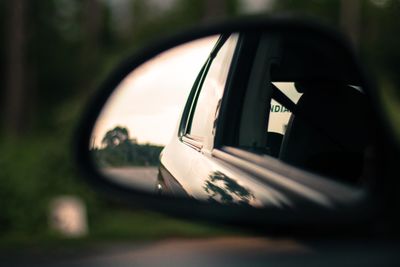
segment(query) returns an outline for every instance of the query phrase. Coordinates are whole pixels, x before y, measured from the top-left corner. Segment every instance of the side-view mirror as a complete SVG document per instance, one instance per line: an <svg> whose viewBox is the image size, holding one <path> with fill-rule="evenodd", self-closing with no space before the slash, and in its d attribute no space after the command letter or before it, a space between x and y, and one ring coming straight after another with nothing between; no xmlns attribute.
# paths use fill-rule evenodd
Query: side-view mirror
<svg viewBox="0 0 400 267"><path fill-rule="evenodd" d="M133 204L187 218L197 218L225 223L248 225L263 225L263 229L288 232L311 230L332 231L368 224L376 215L376 202L373 188L379 168L379 123L371 96L375 93L351 47L343 37L333 31L306 21L291 19L251 18L203 27L165 39L125 60L102 85L84 117L77 135L77 154L78 163L92 183L110 194Z"/></svg>

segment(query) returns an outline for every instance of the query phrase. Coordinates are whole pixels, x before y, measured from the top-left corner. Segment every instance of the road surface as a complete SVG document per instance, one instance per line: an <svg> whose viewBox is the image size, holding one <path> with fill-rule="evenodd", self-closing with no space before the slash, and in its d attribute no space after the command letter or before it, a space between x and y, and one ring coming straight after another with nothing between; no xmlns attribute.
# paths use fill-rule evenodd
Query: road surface
<svg viewBox="0 0 400 267"><path fill-rule="evenodd" d="M27 250L16 249L0 250L0 266L15 267L130 267L138 266L143 267L157 266L168 267L215 267L263 266L282 267L298 267L303 266L312 267L327 266L331 267L380 266L400 266L400 260L398 256L399 246L398 242L376 241L366 242L361 240L357 241L350 239L334 239L330 241L326 239L316 240L309 240L303 243L288 239L257 237L218 237L220 238L197 239L171 239L149 242L140 242L128 244L116 244L109 246L99 246L91 248L79 246L68 248L64 250L59 250L52 248L43 250L31 248Z"/></svg>
<svg viewBox="0 0 400 267"><path fill-rule="evenodd" d="M118 167L106 168L102 169L103 173L112 180L116 182L136 189L154 192L157 180L158 168L153 166L150 167L146 166L136 166L132 167Z"/></svg>

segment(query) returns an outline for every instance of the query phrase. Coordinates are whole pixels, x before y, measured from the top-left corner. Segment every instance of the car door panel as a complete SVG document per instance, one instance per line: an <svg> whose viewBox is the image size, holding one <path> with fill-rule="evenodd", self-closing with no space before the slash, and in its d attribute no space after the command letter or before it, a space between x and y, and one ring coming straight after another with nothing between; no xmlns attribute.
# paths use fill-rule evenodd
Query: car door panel
<svg viewBox="0 0 400 267"><path fill-rule="evenodd" d="M188 196L192 196L191 185L194 179L189 175L190 169L193 163L196 150L188 145L184 143L177 137L176 138L172 138L171 142L165 147L160 158L160 178L167 184L171 185L169 193L173 195L182 194Z"/></svg>
<svg viewBox="0 0 400 267"><path fill-rule="evenodd" d="M362 203L364 195L362 191L349 186L290 167L290 175L287 171L288 165L268 156L260 156L238 149L226 147L219 150L215 148L212 154L201 153L179 140L181 152L174 153L175 161L163 161L162 167L174 171L172 179L178 181L185 193L198 200L205 200L211 203L216 202L227 205L251 206L256 208L267 207L273 207L279 210L292 210L294 217L296 208L309 207L323 211L330 211L340 208L344 210L349 203ZM361 207L355 211L351 214L361 219L366 214L367 208ZM189 158L192 166L182 171L182 159L186 163ZM165 151L167 154L174 151Z"/></svg>
<svg viewBox="0 0 400 267"><path fill-rule="evenodd" d="M194 154L195 159L189 175L195 182L190 186L193 186L192 192L196 199L225 204L248 205L253 207L274 206L280 207L290 205L290 201L280 192L269 186L264 185L254 177L233 165L223 161L210 154L198 152Z"/></svg>

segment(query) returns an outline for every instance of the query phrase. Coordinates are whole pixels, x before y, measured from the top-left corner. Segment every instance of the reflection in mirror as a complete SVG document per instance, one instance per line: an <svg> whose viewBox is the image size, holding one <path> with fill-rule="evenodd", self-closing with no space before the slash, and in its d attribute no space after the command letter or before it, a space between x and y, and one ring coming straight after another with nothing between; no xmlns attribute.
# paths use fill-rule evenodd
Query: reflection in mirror
<svg viewBox="0 0 400 267"><path fill-rule="evenodd" d="M358 68L348 50L324 37L305 31L295 31L241 32L198 39L165 51L141 65L124 78L107 101L96 123L92 134L90 148L94 164L103 174L115 183L160 195L182 196L208 202L239 206L291 208L302 203L332 207L334 203L359 197L370 171L368 151L372 151L374 124Z"/></svg>
<svg viewBox="0 0 400 267"><path fill-rule="evenodd" d="M209 175L209 179L205 182L204 189L209 195L208 199L211 203L215 201L224 204L250 205L250 201L254 199L253 193L246 188L238 184L234 179L230 178L223 173L218 171L215 171Z"/></svg>
<svg viewBox="0 0 400 267"><path fill-rule="evenodd" d="M112 180L141 190L154 191L156 187L156 183L160 153L164 147L170 140L179 120L179 116L198 73L208 56L218 37L212 36L175 47L158 55L131 72L118 86L108 100L101 113L96 123L92 136L90 148L95 163L103 173Z"/></svg>

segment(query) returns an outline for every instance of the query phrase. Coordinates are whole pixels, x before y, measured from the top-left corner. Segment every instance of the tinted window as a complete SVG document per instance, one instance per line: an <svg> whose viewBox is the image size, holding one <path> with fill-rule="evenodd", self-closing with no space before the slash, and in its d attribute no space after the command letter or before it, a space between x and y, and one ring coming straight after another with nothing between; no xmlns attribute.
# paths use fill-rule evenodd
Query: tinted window
<svg viewBox="0 0 400 267"><path fill-rule="evenodd" d="M221 101L231 63L238 39L238 35L233 35L228 38L218 52L216 56L212 61L206 77L204 81L198 98L191 125L190 134L193 136L201 138L212 135L213 127L213 123Z"/></svg>

